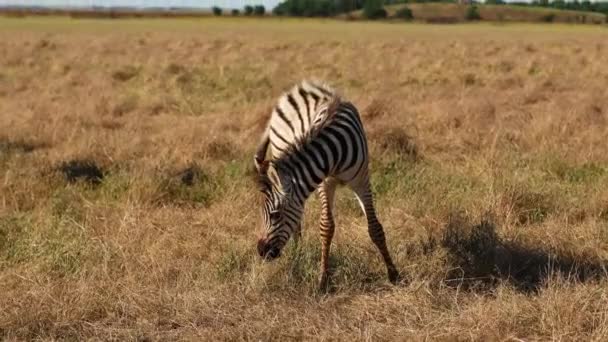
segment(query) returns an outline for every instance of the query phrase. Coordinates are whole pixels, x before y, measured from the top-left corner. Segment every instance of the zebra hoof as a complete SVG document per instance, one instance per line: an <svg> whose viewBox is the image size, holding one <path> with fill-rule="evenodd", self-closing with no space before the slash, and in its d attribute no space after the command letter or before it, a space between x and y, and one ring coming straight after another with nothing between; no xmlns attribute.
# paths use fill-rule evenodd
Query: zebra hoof
<svg viewBox="0 0 608 342"><path fill-rule="evenodd" d="M395 269L394 268L388 270L388 277L389 281L393 284L397 284L400 280L401 278L399 272Z"/></svg>
<svg viewBox="0 0 608 342"><path fill-rule="evenodd" d="M328 292L329 288L329 278L327 274L323 274L320 278L318 287L320 292Z"/></svg>

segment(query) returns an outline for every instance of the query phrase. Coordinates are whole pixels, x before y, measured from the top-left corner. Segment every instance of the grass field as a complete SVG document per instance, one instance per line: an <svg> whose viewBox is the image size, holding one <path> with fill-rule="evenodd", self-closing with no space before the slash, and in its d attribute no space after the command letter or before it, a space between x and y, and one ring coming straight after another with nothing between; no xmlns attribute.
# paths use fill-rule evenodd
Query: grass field
<svg viewBox="0 0 608 342"><path fill-rule="evenodd" d="M608 336L608 294L605 268L608 252L608 47L606 28L593 26L476 24L443 26L300 20L74 20L55 18L0 19L0 337L4 340L411 340L605 340ZM391 251L404 280L396 287L387 282L383 264L367 235L365 220L348 190L337 192L337 229L332 250L332 288L328 294L317 291L319 202L314 196L308 204L303 239L297 249L292 244L277 262L262 263L254 250L260 223L259 199L252 181L252 156L275 97L303 77L325 78L360 108L371 148L374 192ZM70 182L64 177L80 170L68 161L92 160L104 175L100 182ZM93 166L83 172L98 180Z"/></svg>

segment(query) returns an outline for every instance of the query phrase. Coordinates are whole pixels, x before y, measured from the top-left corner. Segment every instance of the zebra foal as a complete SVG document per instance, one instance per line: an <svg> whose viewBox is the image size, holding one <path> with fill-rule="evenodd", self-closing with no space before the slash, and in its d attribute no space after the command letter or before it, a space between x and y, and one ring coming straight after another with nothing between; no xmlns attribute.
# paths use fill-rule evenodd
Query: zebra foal
<svg viewBox="0 0 608 342"><path fill-rule="evenodd" d="M264 197L262 212L264 231L258 242L257 248L261 257L270 260L278 257L291 236L299 237L301 233L301 220L307 198L317 189L322 207L320 223L321 255L319 286L325 288L328 283L328 264L330 248L335 229L333 213L335 191L337 186L346 185L354 192L367 219L369 235L379 251L385 263L389 280L395 284L399 276L387 247L383 228L376 215L370 183L368 164L368 150L365 132L357 109L349 102L343 101L332 88L320 82L304 80L280 96L255 154L254 160L258 175L258 186ZM270 158L266 158L269 149Z"/></svg>

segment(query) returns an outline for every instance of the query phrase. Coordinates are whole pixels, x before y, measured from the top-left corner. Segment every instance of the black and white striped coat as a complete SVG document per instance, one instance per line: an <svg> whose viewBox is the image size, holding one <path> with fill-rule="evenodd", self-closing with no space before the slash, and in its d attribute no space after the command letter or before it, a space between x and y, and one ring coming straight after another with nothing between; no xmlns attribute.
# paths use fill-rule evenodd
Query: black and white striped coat
<svg viewBox="0 0 608 342"><path fill-rule="evenodd" d="M384 259L390 280L395 282L398 275L387 248L383 229L376 216L369 178L367 139L359 113L353 104L342 99L334 89L322 82L303 80L279 97L257 150L254 158L259 177L260 190L264 195L263 215L264 232L258 243L259 254L266 259L276 258L292 235L300 235L300 224L306 200L317 189L322 203L321 231L322 253L320 286L327 286L328 255L335 228L332 211L336 186L345 184L355 193L367 217L369 233Z"/></svg>

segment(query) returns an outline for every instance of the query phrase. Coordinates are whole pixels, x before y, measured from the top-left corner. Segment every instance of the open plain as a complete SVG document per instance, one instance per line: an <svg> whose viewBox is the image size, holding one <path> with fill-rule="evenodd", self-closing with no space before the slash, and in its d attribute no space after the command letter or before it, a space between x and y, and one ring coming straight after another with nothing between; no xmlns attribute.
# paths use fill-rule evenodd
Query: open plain
<svg viewBox="0 0 608 342"><path fill-rule="evenodd" d="M0 337L4 340L337 340L341 341L418 340L605 340L608 336L608 292L605 267L608 252L608 28L601 26L506 24L435 25L339 22L330 20L182 19L82 20L38 17L0 20ZM252 155L276 97L296 82L309 76L327 80L359 107L370 144L372 179L380 219L403 280L397 287L386 282L384 266L367 234L365 220L352 194L346 189L337 192L337 226L331 258L332 284L328 294L316 290L320 252L318 233L319 201L314 195L308 204L303 239L297 249L292 243L279 260L264 264L254 249L260 225L259 196L254 185Z"/></svg>

